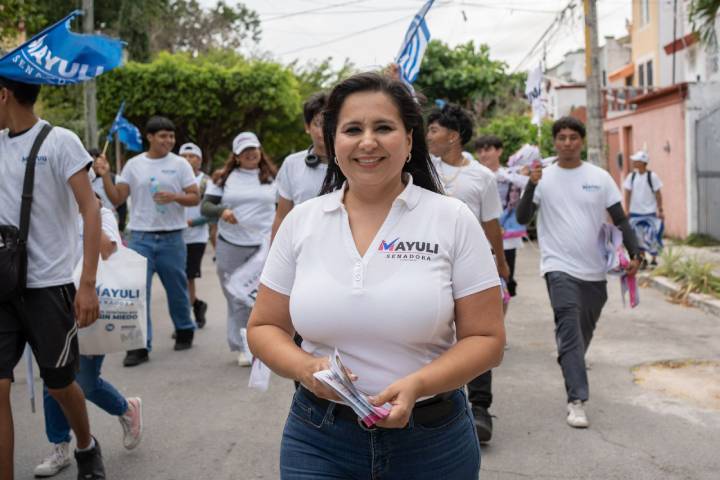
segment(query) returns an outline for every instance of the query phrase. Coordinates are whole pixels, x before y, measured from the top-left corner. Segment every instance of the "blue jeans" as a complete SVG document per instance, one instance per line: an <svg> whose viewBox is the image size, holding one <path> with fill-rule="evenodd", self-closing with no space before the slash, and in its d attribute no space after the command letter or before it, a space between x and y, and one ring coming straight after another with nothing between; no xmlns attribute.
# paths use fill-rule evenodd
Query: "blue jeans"
<svg viewBox="0 0 720 480"><path fill-rule="evenodd" d="M282 439L280 457L281 478L285 480L352 479L393 479L410 478L414 480L430 479L477 480L480 468L480 449L470 410L464 393L458 389L451 397L455 407L452 413L430 426L415 424L412 416L407 427L400 429L365 429L356 422L333 416L335 405L331 404L325 409L312 401L305 389L301 388L296 391L285 426Z"/></svg>
<svg viewBox="0 0 720 480"><path fill-rule="evenodd" d="M181 231L173 233L158 234L150 232L132 231L128 247L148 259L147 284L147 349L152 350L151 291L153 274L157 272L166 291L169 311L175 330L193 330L197 327L191 316L191 309L185 268L187 252Z"/></svg>
<svg viewBox="0 0 720 480"><path fill-rule="evenodd" d="M76 378L87 399L111 415L118 416L125 414L128 408L128 404L124 396L117 391L114 386L100 378L102 364L104 360L105 355L90 356L80 355L80 368ZM43 387L43 400L46 434L50 442L56 444L70 441L70 427L60 405L50 395L46 387Z"/></svg>

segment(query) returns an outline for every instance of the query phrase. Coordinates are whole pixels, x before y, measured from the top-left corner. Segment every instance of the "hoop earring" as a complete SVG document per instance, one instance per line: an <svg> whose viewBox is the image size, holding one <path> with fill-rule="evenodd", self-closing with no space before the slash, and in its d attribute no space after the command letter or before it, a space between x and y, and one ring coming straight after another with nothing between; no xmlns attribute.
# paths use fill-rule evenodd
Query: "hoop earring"
<svg viewBox="0 0 720 480"><path fill-rule="evenodd" d="M337 165L339 165L336 155L335 157L334 155L333 160L334 158L334 163Z"/></svg>
<svg viewBox="0 0 720 480"><path fill-rule="evenodd" d="M407 164L408 162L409 164L412 159L412 154L411 151L408 155L405 163Z"/></svg>

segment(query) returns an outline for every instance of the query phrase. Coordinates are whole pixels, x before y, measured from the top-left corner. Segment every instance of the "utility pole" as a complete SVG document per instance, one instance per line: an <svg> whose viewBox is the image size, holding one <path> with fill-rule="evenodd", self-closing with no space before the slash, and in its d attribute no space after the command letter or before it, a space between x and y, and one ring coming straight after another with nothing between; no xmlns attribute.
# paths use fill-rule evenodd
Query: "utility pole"
<svg viewBox="0 0 720 480"><path fill-rule="evenodd" d="M87 148L98 148L98 142L97 108L96 87L96 83L94 79L83 83L85 126L86 124L85 135L85 144ZM94 33L94 0L82 0L84 14L83 17L83 33Z"/></svg>
<svg viewBox="0 0 720 480"><path fill-rule="evenodd" d="M677 47L675 44L677 37L677 0L674 0L673 5L673 38L672 69L672 85L676 84L676 55Z"/></svg>
<svg viewBox="0 0 720 480"><path fill-rule="evenodd" d="M607 163L603 153L603 134L601 100L601 73L599 57L599 48L596 0L584 0L585 28L586 79L587 128L587 151L588 161L603 168L607 169Z"/></svg>

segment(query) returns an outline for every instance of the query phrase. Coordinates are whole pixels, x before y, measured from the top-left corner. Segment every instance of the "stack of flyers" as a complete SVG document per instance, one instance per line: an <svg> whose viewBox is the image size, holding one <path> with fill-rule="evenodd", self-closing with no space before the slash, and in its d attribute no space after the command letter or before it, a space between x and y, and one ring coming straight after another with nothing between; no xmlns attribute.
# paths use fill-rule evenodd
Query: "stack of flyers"
<svg viewBox="0 0 720 480"><path fill-rule="evenodd" d="M367 427L372 427L376 422L385 418L389 415L391 406L388 402L381 407L376 407L370 404L366 395L357 389L350 379L345 368L342 363L339 353L336 349L330 359L330 369L321 371L314 373L314 377L333 390L343 401L346 405L350 406Z"/></svg>

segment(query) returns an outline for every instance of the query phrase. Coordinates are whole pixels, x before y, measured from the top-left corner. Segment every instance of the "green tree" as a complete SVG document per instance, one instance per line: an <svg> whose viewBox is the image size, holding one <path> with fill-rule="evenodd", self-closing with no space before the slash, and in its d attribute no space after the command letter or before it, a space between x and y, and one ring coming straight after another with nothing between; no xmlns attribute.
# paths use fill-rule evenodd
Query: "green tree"
<svg viewBox="0 0 720 480"><path fill-rule="evenodd" d="M716 24L720 10L720 0L692 0L690 6L689 15L693 30L698 31L703 41L708 45L717 46L717 39Z"/></svg>
<svg viewBox="0 0 720 480"><path fill-rule="evenodd" d="M504 146L501 162L505 165L509 157L517 151L525 144L529 144L538 145L538 127L532 123L530 118L526 115L512 115L510 116L497 117L493 119L478 132L481 134L493 134L502 139ZM546 157L554 155L554 150L551 131L553 122L550 120L544 120L541 127L540 148L542 156Z"/></svg>
<svg viewBox="0 0 720 480"><path fill-rule="evenodd" d="M146 64L133 62L98 78L99 124L109 127L121 101L126 100L126 117L141 128L151 115L164 115L176 122L178 142L192 141L198 144L209 158L221 163L235 135L244 130L252 130L260 136L264 147L271 155L283 154L302 145L290 145L282 130L289 125L294 125L300 113L300 101L297 82L292 72L278 64L261 61L245 61L238 57L238 63L232 66L218 65L193 59L187 54L161 53L153 62Z"/></svg>
<svg viewBox="0 0 720 480"><path fill-rule="evenodd" d="M487 45L476 46L472 41L452 48L440 41L433 40L428 45L415 87L432 102L439 99L458 104L475 112L478 117L489 117L501 113L520 113L528 109L524 98L523 91L525 74L511 74L507 72L507 63L490 59L490 51Z"/></svg>

